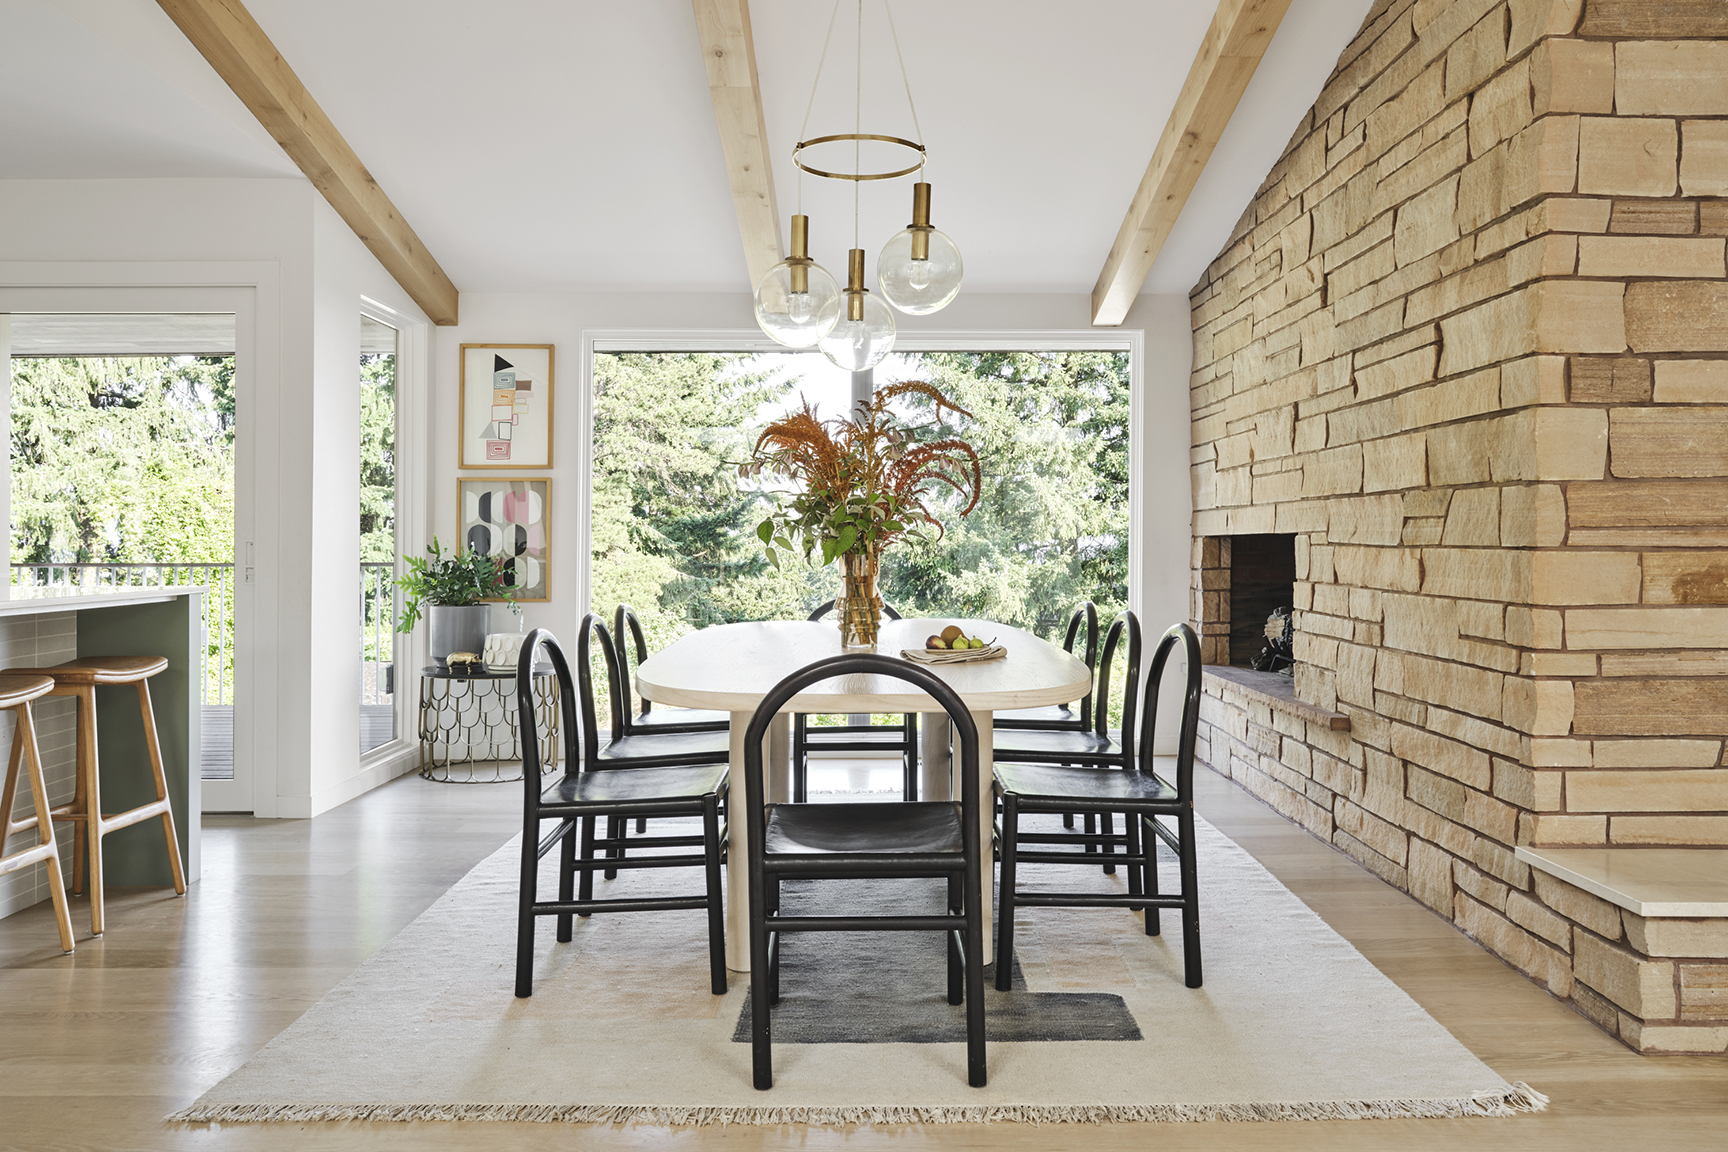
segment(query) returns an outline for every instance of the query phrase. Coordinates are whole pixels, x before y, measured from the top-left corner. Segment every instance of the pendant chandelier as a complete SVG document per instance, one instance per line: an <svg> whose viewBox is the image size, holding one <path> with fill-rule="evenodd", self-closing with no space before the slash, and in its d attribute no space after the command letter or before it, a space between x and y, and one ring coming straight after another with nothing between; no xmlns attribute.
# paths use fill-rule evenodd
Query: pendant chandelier
<svg viewBox="0 0 1728 1152"><path fill-rule="evenodd" d="M818 347L835 365L853 372L870 370L892 350L898 333L892 309L916 316L938 312L959 294L964 264L955 242L930 224L931 185L922 179L913 185L912 223L889 240L877 257L877 295L866 289L865 251L859 246L857 225L860 184L922 173L928 160L887 0L883 3L917 140L861 131L863 0L857 0L857 75L854 132L809 137L805 135L842 0L836 0L805 119L791 158L799 173L800 207L803 174L854 183L854 244L848 255L845 288L809 257L809 221L802 212L791 216L791 256L769 270L755 290L755 311L760 328L774 340L791 348ZM868 172L861 170L861 149L865 140L907 150L908 165L896 169ZM848 142L855 146L851 173L813 167L803 154L814 146Z"/></svg>

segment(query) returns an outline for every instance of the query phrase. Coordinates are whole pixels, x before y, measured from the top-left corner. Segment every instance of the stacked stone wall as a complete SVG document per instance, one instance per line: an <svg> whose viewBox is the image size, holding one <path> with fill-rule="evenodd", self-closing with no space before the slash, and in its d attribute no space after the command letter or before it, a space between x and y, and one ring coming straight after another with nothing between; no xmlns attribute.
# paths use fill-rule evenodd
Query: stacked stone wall
<svg viewBox="0 0 1728 1152"><path fill-rule="evenodd" d="M1629 925L1628 914L1519 860L1518 846L1728 846L1728 264L1728 4L1613 0L1380 0L1220 255L1193 292L1194 613L1209 661L1227 659L1228 537L1246 533L1297 533L1297 696L1351 717L1347 734L1264 709L1231 686L1209 683L1203 749L1206 761L1428 905L1643 1050L1728 1049L1728 995L1720 993L1728 923L1689 933Z"/></svg>

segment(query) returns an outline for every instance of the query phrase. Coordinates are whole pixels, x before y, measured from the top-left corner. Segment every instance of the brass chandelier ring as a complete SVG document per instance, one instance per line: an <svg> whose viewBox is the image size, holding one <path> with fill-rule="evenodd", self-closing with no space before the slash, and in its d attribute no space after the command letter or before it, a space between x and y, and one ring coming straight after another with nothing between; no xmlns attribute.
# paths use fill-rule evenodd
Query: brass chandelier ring
<svg viewBox="0 0 1728 1152"><path fill-rule="evenodd" d="M917 172L923 168L927 158L925 147L921 144L902 138L883 135L854 133L822 136L797 143L793 151L793 162L796 167L803 171L819 177L852 181L867 181L897 178ZM800 152L807 147L827 143L845 141L876 141L903 147L918 153L918 162L900 170L878 173L841 173L826 171L811 167L800 160Z"/></svg>

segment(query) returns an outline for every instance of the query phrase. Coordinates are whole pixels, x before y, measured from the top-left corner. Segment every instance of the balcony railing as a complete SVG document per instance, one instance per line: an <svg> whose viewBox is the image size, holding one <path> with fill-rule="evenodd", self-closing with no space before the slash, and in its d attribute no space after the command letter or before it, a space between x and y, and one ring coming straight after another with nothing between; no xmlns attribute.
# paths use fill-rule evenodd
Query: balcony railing
<svg viewBox="0 0 1728 1152"><path fill-rule="evenodd" d="M12 564L12 586L88 588L199 585L205 587L202 622L203 656L200 677L202 714L202 776L207 779L231 779L233 771L234 630L234 565L230 563L72 563L64 564ZM373 747L394 737L394 625L398 612L393 563L362 563L361 575L363 747Z"/></svg>
<svg viewBox="0 0 1728 1152"><path fill-rule="evenodd" d="M68 564L12 564L11 584L17 586L90 588L201 585L208 589L203 599L203 660L200 702L207 706L231 707L233 701L234 565L213 563L161 564L72 563Z"/></svg>

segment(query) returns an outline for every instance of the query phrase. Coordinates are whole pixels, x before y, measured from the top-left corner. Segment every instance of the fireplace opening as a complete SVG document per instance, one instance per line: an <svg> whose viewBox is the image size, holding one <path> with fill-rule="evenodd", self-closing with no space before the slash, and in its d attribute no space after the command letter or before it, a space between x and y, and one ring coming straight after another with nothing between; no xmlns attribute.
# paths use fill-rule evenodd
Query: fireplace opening
<svg viewBox="0 0 1728 1152"><path fill-rule="evenodd" d="M1276 655L1280 646L1272 640L1274 633L1287 638L1289 626L1287 619L1268 621L1276 611L1291 609L1295 576L1295 538L1293 534L1249 534L1230 537L1229 632L1229 664L1247 667L1258 664L1268 670L1289 671L1288 659L1267 660L1263 655L1270 645ZM1282 655L1288 655L1287 642Z"/></svg>

